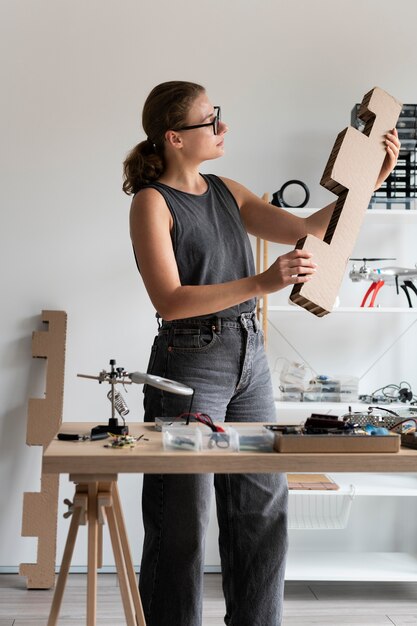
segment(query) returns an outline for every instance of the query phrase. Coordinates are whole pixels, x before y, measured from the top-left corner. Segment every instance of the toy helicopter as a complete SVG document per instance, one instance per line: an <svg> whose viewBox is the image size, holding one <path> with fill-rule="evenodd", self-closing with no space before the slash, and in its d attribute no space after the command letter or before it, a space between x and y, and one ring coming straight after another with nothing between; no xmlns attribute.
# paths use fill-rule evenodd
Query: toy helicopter
<svg viewBox="0 0 417 626"><path fill-rule="evenodd" d="M368 289L361 303L361 307L367 306L367 301L370 297L369 307L374 307L376 296L384 284L391 285L395 285L398 296L400 286L405 294L410 308L413 308L411 299L409 289L417 295L417 289L413 282L417 280L417 264L415 268L407 268L394 266L390 266L379 268L372 268L368 267L367 262L394 260L396 258L351 258L352 261L362 261L363 265L357 270L354 264L348 275L354 283L363 280L371 281L372 283Z"/></svg>

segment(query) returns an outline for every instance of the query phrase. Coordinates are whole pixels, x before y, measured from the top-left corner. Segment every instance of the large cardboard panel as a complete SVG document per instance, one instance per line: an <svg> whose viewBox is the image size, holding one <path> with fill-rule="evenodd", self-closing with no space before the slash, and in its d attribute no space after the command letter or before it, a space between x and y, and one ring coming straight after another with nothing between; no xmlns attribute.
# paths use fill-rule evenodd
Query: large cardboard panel
<svg viewBox="0 0 417 626"><path fill-rule="evenodd" d="M320 317L332 311L346 268L347 263L351 255L386 154L385 143L385 135L395 127L402 108L401 103L380 88L376 87L364 96L359 115L366 123L363 133L352 127L347 128L338 135L321 180L321 184L339 196L323 241L310 234L298 242L296 248L309 250L318 266L317 272L308 283L295 285L290 296L291 301Z"/></svg>
<svg viewBox="0 0 417 626"><path fill-rule="evenodd" d="M46 448L59 430L62 420L64 385L65 355L67 313L61 311L42 311L42 321L49 326L46 331L34 331L32 338L32 357L47 358L46 386L44 399L34 398L29 399L27 433L27 445L41 445ZM48 589L54 587L55 573L57 518L59 480L58 476L41 473L41 492L24 493L22 527L22 536L38 537L37 563L20 563L20 574L27 577L27 588Z"/></svg>
<svg viewBox="0 0 417 626"><path fill-rule="evenodd" d="M41 473L41 492L28 492L24 493L22 527L22 537L38 537L37 554L37 561L33 563L20 563L19 573L27 578L27 589L51 589L54 585L55 577L58 498L59 486L59 475Z"/></svg>
<svg viewBox="0 0 417 626"><path fill-rule="evenodd" d="M62 421L64 386L65 348L67 316L64 311L42 311L42 321L48 325L48 329L44 331L35 331L32 336L32 357L47 358L47 366L45 398L29 398L27 434L27 444L47 446L58 431Z"/></svg>

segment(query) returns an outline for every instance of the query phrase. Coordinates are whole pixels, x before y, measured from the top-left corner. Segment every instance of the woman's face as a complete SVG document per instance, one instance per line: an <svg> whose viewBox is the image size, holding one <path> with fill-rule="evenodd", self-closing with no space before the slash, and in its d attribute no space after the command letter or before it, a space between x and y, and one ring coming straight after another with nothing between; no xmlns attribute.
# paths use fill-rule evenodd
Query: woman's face
<svg viewBox="0 0 417 626"><path fill-rule="evenodd" d="M218 158L224 154L224 136L228 129L227 125L221 121L218 122L217 134L214 134L214 127L212 123L216 117L217 111L204 91L194 101L188 113L184 126L193 126L203 124L208 125L196 128L177 131L180 135L183 145L184 155L197 160L201 161Z"/></svg>

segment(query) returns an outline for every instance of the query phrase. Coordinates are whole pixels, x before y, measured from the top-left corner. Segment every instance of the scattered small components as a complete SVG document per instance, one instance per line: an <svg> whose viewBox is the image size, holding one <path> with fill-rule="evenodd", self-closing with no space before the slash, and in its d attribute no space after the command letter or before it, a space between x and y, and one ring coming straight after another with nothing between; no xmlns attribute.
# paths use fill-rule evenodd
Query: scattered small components
<svg viewBox="0 0 417 626"><path fill-rule="evenodd" d="M126 434L120 434L122 435L109 433L107 434L112 438L109 444L105 444L105 447L112 448L123 448L127 447L133 449L140 440L149 441L142 435L136 437Z"/></svg>

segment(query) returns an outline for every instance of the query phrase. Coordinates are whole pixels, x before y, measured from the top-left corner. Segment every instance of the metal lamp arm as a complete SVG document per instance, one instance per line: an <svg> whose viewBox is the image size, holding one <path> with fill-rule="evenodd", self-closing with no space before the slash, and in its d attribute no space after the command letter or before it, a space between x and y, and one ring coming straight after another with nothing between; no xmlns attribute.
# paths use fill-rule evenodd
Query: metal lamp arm
<svg viewBox="0 0 417 626"><path fill-rule="evenodd" d="M193 388L172 380L149 374L138 372L132 372L127 375L133 383L140 384L146 384L163 390L169 392L180 395L191 396L194 392Z"/></svg>

